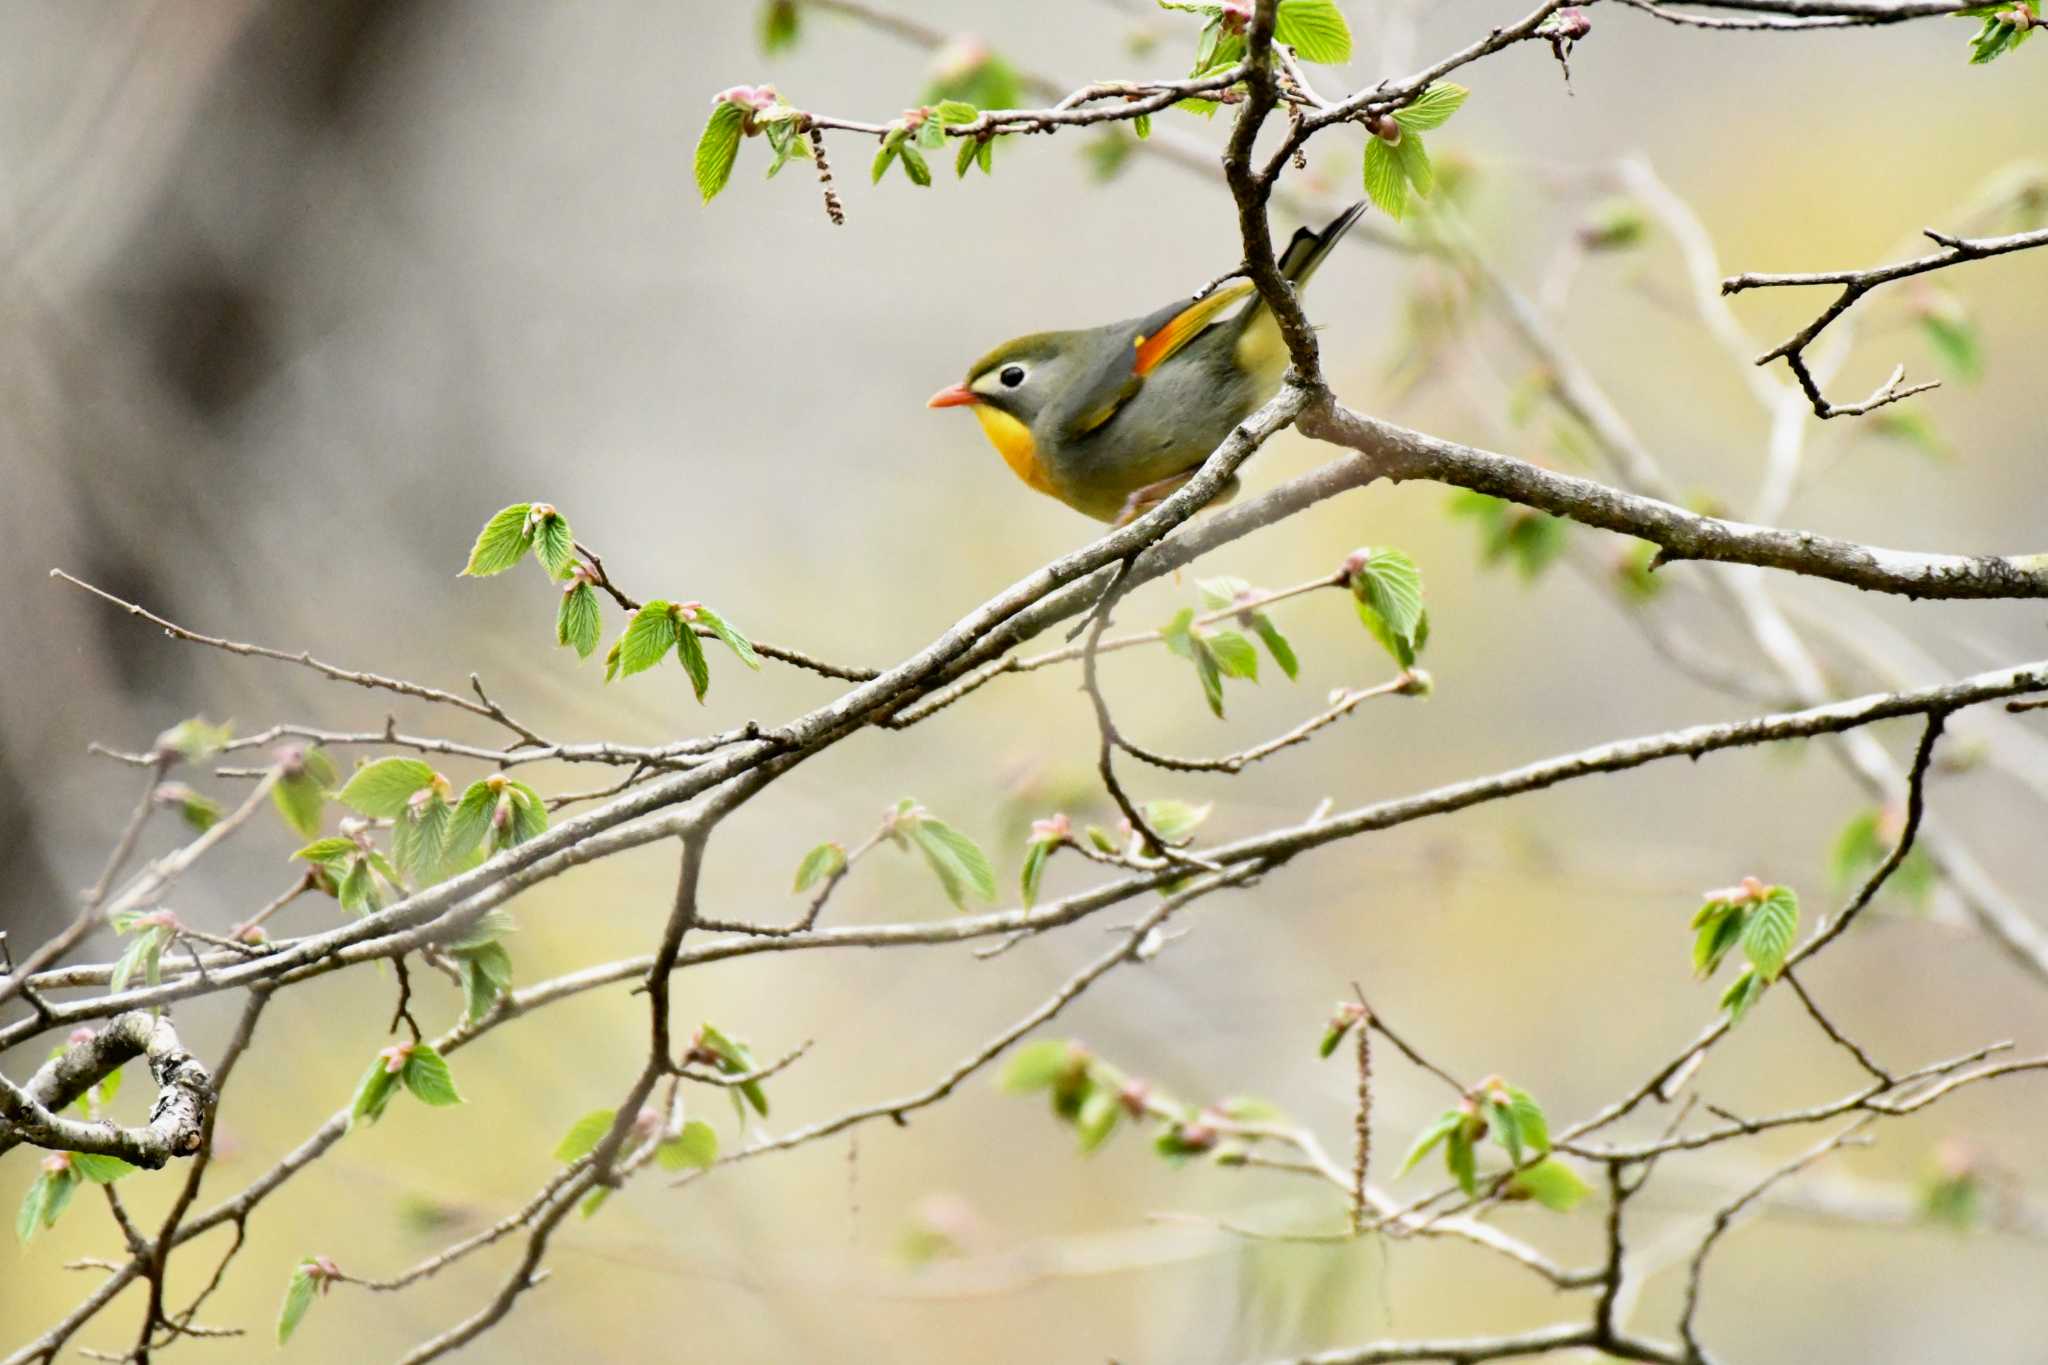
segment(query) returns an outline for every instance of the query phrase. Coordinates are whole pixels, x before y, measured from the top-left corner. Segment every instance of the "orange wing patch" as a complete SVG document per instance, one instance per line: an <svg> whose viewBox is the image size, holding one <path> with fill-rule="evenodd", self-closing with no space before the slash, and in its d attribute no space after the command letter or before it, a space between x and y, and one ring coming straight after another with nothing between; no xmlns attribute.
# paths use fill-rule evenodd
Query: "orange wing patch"
<svg viewBox="0 0 2048 1365"><path fill-rule="evenodd" d="M1209 326L1220 312L1245 297L1254 287L1248 280L1218 290L1188 306L1150 336L1139 336L1135 341L1134 371L1140 377L1147 375Z"/></svg>

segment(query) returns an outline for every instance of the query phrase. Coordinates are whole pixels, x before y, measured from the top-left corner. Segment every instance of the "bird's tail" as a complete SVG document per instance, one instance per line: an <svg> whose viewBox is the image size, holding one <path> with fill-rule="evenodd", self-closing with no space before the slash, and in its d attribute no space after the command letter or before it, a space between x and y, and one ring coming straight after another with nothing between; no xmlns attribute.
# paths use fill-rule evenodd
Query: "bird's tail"
<svg viewBox="0 0 2048 1365"><path fill-rule="evenodd" d="M1306 227L1297 230L1278 260L1281 272L1300 291L1323 261L1364 213L1368 203L1362 200L1352 205L1318 233ZM1257 374L1269 374L1275 384L1287 363L1287 351L1276 322L1260 296L1254 294L1243 315L1237 348L1238 363Z"/></svg>
<svg viewBox="0 0 2048 1365"><path fill-rule="evenodd" d="M1298 229L1279 259L1280 270L1298 289L1304 286L1329 253L1357 222L1367 208L1367 202L1362 200L1354 204L1319 233L1305 227Z"/></svg>

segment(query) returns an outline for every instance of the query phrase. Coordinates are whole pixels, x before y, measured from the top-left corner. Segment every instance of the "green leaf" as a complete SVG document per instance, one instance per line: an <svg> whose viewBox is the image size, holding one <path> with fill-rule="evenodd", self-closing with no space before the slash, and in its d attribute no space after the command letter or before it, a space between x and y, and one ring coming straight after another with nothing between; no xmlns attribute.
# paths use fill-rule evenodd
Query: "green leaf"
<svg viewBox="0 0 2048 1365"><path fill-rule="evenodd" d="M696 147L694 161L695 181L706 204L719 193L729 181L744 131L745 110L728 100L721 100L714 106Z"/></svg>
<svg viewBox="0 0 2048 1365"><path fill-rule="evenodd" d="M928 163L916 146L906 141L898 150L901 162L906 173L913 183L921 187L931 187L932 177Z"/></svg>
<svg viewBox="0 0 2048 1365"><path fill-rule="evenodd" d="M1213 810L1213 803L1195 804L1175 799L1160 799L1142 803L1139 808L1147 823L1160 837L1169 841L1177 841L1189 835L1209 818Z"/></svg>
<svg viewBox="0 0 2048 1365"><path fill-rule="evenodd" d="M503 572L515 566L532 546L533 536L529 521L531 504L523 503L506 507L491 517L477 536L462 576L487 576Z"/></svg>
<svg viewBox="0 0 2048 1365"><path fill-rule="evenodd" d="M375 1058L359 1083L351 1107L351 1125L358 1119L373 1123L382 1116L398 1084L398 1076L387 1069L384 1057Z"/></svg>
<svg viewBox="0 0 2048 1365"><path fill-rule="evenodd" d="M1429 131L1439 127L1458 111L1470 94L1469 89L1451 82L1438 82L1429 87L1411 103L1395 111L1393 117L1405 132Z"/></svg>
<svg viewBox="0 0 2048 1365"><path fill-rule="evenodd" d="M1422 139L1418 134L1406 133L1392 147L1404 175L1417 194L1426 197L1434 190L1435 176Z"/></svg>
<svg viewBox="0 0 2048 1365"><path fill-rule="evenodd" d="M836 842L828 841L813 848L805 854L796 873L793 890L801 894L822 879L835 877L843 873L847 865L845 850Z"/></svg>
<svg viewBox="0 0 2048 1365"><path fill-rule="evenodd" d="M1946 463L1955 458L1953 449L1925 413L1914 408L1893 405L1871 414L1863 425L1863 429L1874 435L1903 443L1931 460Z"/></svg>
<svg viewBox="0 0 2048 1365"><path fill-rule="evenodd" d="M449 1067L441 1054L430 1045L423 1042L414 1045L406 1059L402 1073L403 1084L417 1098L429 1106L440 1107L463 1103L455 1087Z"/></svg>
<svg viewBox="0 0 2048 1365"><path fill-rule="evenodd" d="M1359 553L1364 557L1352 575L1350 586L1357 601L1362 622L1404 668L1412 665L1423 638L1423 585L1420 571L1409 557L1396 549L1368 548Z"/></svg>
<svg viewBox="0 0 2048 1365"><path fill-rule="evenodd" d="M444 857L450 865L459 863L473 853L490 828L491 816L498 795L486 780L479 780L466 789L454 812L446 836Z"/></svg>
<svg viewBox="0 0 2048 1365"><path fill-rule="evenodd" d="M979 152L984 143L974 138L963 137L959 139L955 165L956 177L964 178L969 170L977 161Z"/></svg>
<svg viewBox="0 0 2048 1365"><path fill-rule="evenodd" d="M624 678L655 667L676 644L681 629L669 602L657 599L646 603L631 620L619 642L619 677Z"/></svg>
<svg viewBox="0 0 2048 1365"><path fill-rule="evenodd" d="M617 1109L604 1108L591 1111L578 1119L568 1131L553 1152L554 1159L565 1164L573 1163L590 1154L610 1130L617 1118Z"/></svg>
<svg viewBox="0 0 2048 1365"><path fill-rule="evenodd" d="M1407 174L1395 149L1379 136L1370 136L1367 142L1363 160L1365 192L1374 204L1392 219L1399 221L1405 214L1407 206Z"/></svg>
<svg viewBox="0 0 2048 1365"><path fill-rule="evenodd" d="M1960 379L1971 382L1981 377L1983 360L1979 335L1975 326L1957 304L1951 302L1950 306L1931 309L1921 315L1920 324L1925 340L1944 365Z"/></svg>
<svg viewBox="0 0 2048 1365"><path fill-rule="evenodd" d="M900 145L885 141L871 166L871 183L879 184L888 167L898 156Z"/></svg>
<svg viewBox="0 0 2048 1365"><path fill-rule="evenodd" d="M1788 886L1773 886L1749 915L1742 936L1743 951L1764 982L1774 981L1783 969L1796 935L1800 913L1798 897Z"/></svg>
<svg viewBox="0 0 2048 1365"><path fill-rule="evenodd" d="M438 881L446 869L447 844L455 809L436 792L417 804L410 802L395 820L393 834L393 858L401 872L423 883Z"/></svg>
<svg viewBox="0 0 2048 1365"><path fill-rule="evenodd" d="M945 141L945 131L944 124L934 117L927 117L918 127L915 137L915 144L921 151L929 151L943 148Z"/></svg>
<svg viewBox="0 0 2048 1365"><path fill-rule="evenodd" d="M188 826L196 832L203 833L217 823L224 812L220 804L201 793L188 789L179 792L176 799L181 817Z"/></svg>
<svg viewBox="0 0 2048 1365"><path fill-rule="evenodd" d="M1024 1045L1014 1053L998 1076L998 1085L1003 1091L1013 1094L1029 1093L1051 1087L1076 1066L1077 1056L1074 1045L1064 1040L1041 1040Z"/></svg>
<svg viewBox="0 0 2048 1365"><path fill-rule="evenodd" d="M1352 53L1352 37L1344 15L1333 0L1279 0L1275 18L1274 38L1290 46L1303 61L1320 64L1341 64L1349 61Z"/></svg>
<svg viewBox="0 0 2048 1365"><path fill-rule="evenodd" d="M1446 1111L1417 1137L1404 1158L1399 1174L1404 1175L1414 1168L1432 1149L1462 1127L1465 1116L1457 1109Z"/></svg>
<svg viewBox="0 0 2048 1365"><path fill-rule="evenodd" d="M18 1211L16 1224L17 1240L23 1244L28 1243L42 1225L42 1218L51 1179L49 1173L40 1173L27 1190Z"/></svg>
<svg viewBox="0 0 2048 1365"><path fill-rule="evenodd" d="M749 638L721 614L707 607L700 606L697 611L699 621L710 628L715 635L749 668L758 671L761 666L760 658Z"/></svg>
<svg viewBox="0 0 2048 1365"><path fill-rule="evenodd" d="M1035 904L1045 867L1054 849L1058 847L1057 842L1050 840L1034 840L1027 846L1020 873L1020 899L1023 906L1028 909Z"/></svg>
<svg viewBox="0 0 2048 1365"><path fill-rule="evenodd" d="M1591 1188L1573 1169L1556 1157L1548 1157L1518 1172L1511 1178L1506 1191L1510 1198L1532 1200L1555 1212L1569 1212L1587 1197Z"/></svg>
<svg viewBox="0 0 2048 1365"><path fill-rule="evenodd" d="M563 593L558 609L556 632L558 644L573 647L581 658L588 658L595 650L601 634L601 614L594 589L587 583L577 582Z"/></svg>
<svg viewBox="0 0 2048 1365"><path fill-rule="evenodd" d="M290 827L309 840L319 834L328 787L334 778L332 764L319 749L307 750L297 771L283 770L271 790L273 802Z"/></svg>
<svg viewBox="0 0 2048 1365"><path fill-rule="evenodd" d="M699 1038L703 1046L718 1058L718 1070L729 1075L737 1075L759 1070L759 1065L750 1047L744 1042L723 1033L707 1021L700 1027ZM764 1118L769 1114L768 1102L761 1084L756 1080L744 1083L739 1088L742 1097Z"/></svg>
<svg viewBox="0 0 2048 1365"><path fill-rule="evenodd" d="M153 747L158 751L174 753L188 763L200 763L218 754L233 737L233 724L213 725L202 717L194 717L183 721L158 736Z"/></svg>
<svg viewBox="0 0 2048 1365"><path fill-rule="evenodd" d="M85 1153L73 1153L71 1157L71 1169L84 1179L97 1184L110 1184L136 1172L139 1168L117 1157L109 1155Z"/></svg>
<svg viewBox="0 0 2048 1365"><path fill-rule="evenodd" d="M1257 681L1257 652L1247 638L1233 631L1216 631L1205 637L1205 642L1216 661L1219 670L1224 676Z"/></svg>
<svg viewBox="0 0 2048 1365"><path fill-rule="evenodd" d="M588 1220L600 1209L609 1198L612 1192L610 1187L600 1185L589 1193L579 1205L579 1215Z"/></svg>
<svg viewBox="0 0 2048 1365"><path fill-rule="evenodd" d="M760 11L759 40L763 54L772 55L791 48L796 44L800 33L800 9L795 0L767 0Z"/></svg>
<svg viewBox="0 0 2048 1365"><path fill-rule="evenodd" d="M166 933L162 928L152 927L134 937L112 969L109 985L110 992L118 993L126 989L132 980L139 976L152 986L158 984L161 954L166 944Z"/></svg>
<svg viewBox="0 0 2048 1365"><path fill-rule="evenodd" d="M1548 1152L1551 1146L1546 1117L1541 1107L1526 1090L1510 1085L1506 1089L1521 1141L1531 1151L1538 1154Z"/></svg>
<svg viewBox="0 0 2048 1365"><path fill-rule="evenodd" d="M1224 716L1222 677L1221 665L1204 637L1190 635L1189 639L1192 651L1191 658L1207 704L1215 716L1220 719Z"/></svg>
<svg viewBox="0 0 2048 1365"><path fill-rule="evenodd" d="M909 826L906 833L923 855L955 908L964 910L969 892L985 902L993 902L996 896L994 872L986 856L974 841L941 820L926 815Z"/></svg>
<svg viewBox="0 0 2048 1365"><path fill-rule="evenodd" d="M1081 1105L1075 1119L1075 1127L1081 1152L1089 1153L1097 1150L1113 1131L1124 1112L1118 1093L1107 1086L1094 1086Z"/></svg>
<svg viewBox="0 0 2048 1365"><path fill-rule="evenodd" d="M974 104L962 100L946 99L939 102L934 109L934 115L941 124L954 125L973 123L979 116L979 111Z"/></svg>
<svg viewBox="0 0 2048 1365"><path fill-rule="evenodd" d="M1133 134L1141 141L1149 139L1151 131L1151 114L1141 114L1134 117L1131 123Z"/></svg>
<svg viewBox="0 0 2048 1365"><path fill-rule="evenodd" d="M277 1343L281 1346L288 1342L313 1302L318 1288L313 1261L309 1258L300 1263L290 1278L277 1321L276 1335Z"/></svg>
<svg viewBox="0 0 2048 1365"><path fill-rule="evenodd" d="M1512 1164L1519 1165L1523 1155L1523 1141L1516 1112L1508 1101L1488 1101L1485 1111L1495 1139L1506 1151Z"/></svg>
<svg viewBox="0 0 2048 1365"><path fill-rule="evenodd" d="M1469 1198L1477 1195L1476 1160L1474 1146L1469 1126L1461 1123L1448 1137L1445 1146L1446 1168Z"/></svg>
<svg viewBox="0 0 2048 1365"><path fill-rule="evenodd" d="M368 817L379 819L395 818L404 812L413 793L432 784L436 773L429 764L414 758L390 757L360 767L335 798Z"/></svg>
<svg viewBox="0 0 2048 1365"><path fill-rule="evenodd" d="M1728 1012L1732 1022L1738 1022L1764 991L1765 983L1753 967L1745 967L1723 994L1720 1001L1720 1007Z"/></svg>
<svg viewBox="0 0 2048 1365"><path fill-rule="evenodd" d="M1692 955L1695 972L1701 980L1714 974L1727 952L1740 942L1742 927L1747 914L1746 909L1727 901L1708 901L1694 917L1694 924L1698 930Z"/></svg>
<svg viewBox="0 0 2048 1365"><path fill-rule="evenodd" d="M691 624L686 620L675 622L675 639L679 662L690 679L695 697L701 704L707 692L710 678L708 662L700 640Z"/></svg>
<svg viewBox="0 0 2048 1365"><path fill-rule="evenodd" d="M456 953L458 970L464 987L466 1017L471 1023L483 1019L510 988L513 970L510 953L501 943L489 942Z"/></svg>
<svg viewBox="0 0 2048 1365"><path fill-rule="evenodd" d="M1267 614L1262 611L1252 614L1251 629L1257 634L1276 664L1290 680L1297 679L1299 670L1298 660L1289 642Z"/></svg>
<svg viewBox="0 0 2048 1365"><path fill-rule="evenodd" d="M716 1132L708 1123L693 1120L685 1124L677 1136L663 1140L656 1149L656 1160L664 1170L707 1169L716 1162L719 1148Z"/></svg>
<svg viewBox="0 0 2048 1365"><path fill-rule="evenodd" d="M523 843L546 831L548 820L545 802L530 786L515 780L508 780L506 787L513 804L513 826L510 844Z"/></svg>
<svg viewBox="0 0 2048 1365"><path fill-rule="evenodd" d="M545 514L537 530L534 541L534 553L550 578L561 578L575 561L573 533L567 520L557 512Z"/></svg>

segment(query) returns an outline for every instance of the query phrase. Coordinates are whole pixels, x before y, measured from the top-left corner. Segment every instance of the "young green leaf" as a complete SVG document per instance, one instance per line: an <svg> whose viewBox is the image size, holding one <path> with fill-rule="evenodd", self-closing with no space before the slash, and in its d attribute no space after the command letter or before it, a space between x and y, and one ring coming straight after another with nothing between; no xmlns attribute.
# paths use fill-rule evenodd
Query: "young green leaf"
<svg viewBox="0 0 2048 1365"><path fill-rule="evenodd" d="M1523 1141L1516 1112L1504 1095L1497 1099L1489 1099L1485 1108L1492 1136L1506 1151L1512 1164L1520 1165L1523 1153Z"/></svg>
<svg viewBox="0 0 2048 1365"><path fill-rule="evenodd" d="M1218 719L1224 716L1222 668L1207 639L1198 635L1190 635L1191 657L1207 706Z"/></svg>
<svg viewBox="0 0 2048 1365"><path fill-rule="evenodd" d="M1085 1062L1073 1044L1064 1040L1040 1040L1025 1045L1014 1053L997 1078L999 1087L1005 1092L1014 1094L1029 1093L1053 1086L1061 1077Z"/></svg>
<svg viewBox="0 0 2048 1365"><path fill-rule="evenodd" d="M828 841L813 848L805 854L796 873L793 891L800 894L822 879L835 877L843 873L847 865L845 850L839 843Z"/></svg>
<svg viewBox="0 0 2048 1365"><path fill-rule="evenodd" d="M533 545L533 531L529 518L531 503L510 505L492 516L477 536L462 576L487 576L503 572L515 566Z"/></svg>
<svg viewBox="0 0 2048 1365"><path fill-rule="evenodd" d="M1569 1212L1587 1197L1591 1189L1572 1168L1554 1156L1543 1159L1516 1173L1505 1188L1510 1199L1531 1200L1555 1212Z"/></svg>
<svg viewBox="0 0 2048 1365"><path fill-rule="evenodd" d="M316 1263L308 1257L298 1265L290 1278L277 1321L276 1340L280 1346L287 1344L313 1302L320 1285L316 1272Z"/></svg>
<svg viewBox="0 0 2048 1365"><path fill-rule="evenodd" d="M913 183L921 187L931 187L932 177L929 166L923 155L913 143L906 141L898 149L900 160L906 173Z"/></svg>
<svg viewBox="0 0 2048 1365"><path fill-rule="evenodd" d="M748 668L758 671L761 666L760 658L749 638L726 618L711 608L699 606L697 610L698 620L709 628Z"/></svg>
<svg viewBox="0 0 2048 1365"><path fill-rule="evenodd" d="M466 859L475 851L489 829L498 794L487 780L479 780L468 787L454 812L446 835L444 857L452 865Z"/></svg>
<svg viewBox="0 0 2048 1365"><path fill-rule="evenodd" d="M708 662L700 640L690 622L684 618L674 623L675 639L679 661L691 682L696 699L702 703L707 692L710 678Z"/></svg>
<svg viewBox="0 0 2048 1365"><path fill-rule="evenodd" d="M659 599L646 603L635 615L619 641L619 678L628 677L657 665L676 644L680 631L679 623L670 602Z"/></svg>
<svg viewBox="0 0 2048 1365"><path fill-rule="evenodd" d="M487 942L453 953L464 990L466 1018L473 1023L487 1016L500 998L510 990L514 968L509 952L501 943Z"/></svg>
<svg viewBox="0 0 2048 1365"><path fill-rule="evenodd" d="M136 1172L139 1168L117 1157L102 1154L72 1153L70 1160L72 1170L85 1180L98 1184L110 1184Z"/></svg>
<svg viewBox="0 0 2048 1365"><path fill-rule="evenodd" d="M1045 867L1053 851L1060 845L1056 840L1034 840L1027 846L1020 873L1020 899L1023 906L1030 909L1035 903Z"/></svg>
<svg viewBox="0 0 2048 1365"><path fill-rule="evenodd" d="M551 511L544 515L534 535L534 553L550 578L561 578L575 561L573 533L568 522L560 513Z"/></svg>
<svg viewBox="0 0 2048 1365"><path fill-rule="evenodd" d="M1213 803L1196 804L1174 799L1160 799L1142 803L1139 808L1147 823L1156 834L1170 842L1180 840L1189 835L1209 818L1214 808Z"/></svg>
<svg viewBox="0 0 2048 1365"><path fill-rule="evenodd" d="M986 856L974 841L942 821L927 815L910 824L906 833L922 854L956 909L965 909L967 896L971 894L986 902L992 902L996 895L994 872Z"/></svg>
<svg viewBox="0 0 2048 1365"><path fill-rule="evenodd" d="M430 1045L423 1042L414 1045L406 1058L401 1075L406 1089L425 1104L437 1107L459 1104L463 1102L454 1084L450 1070L444 1058Z"/></svg>
<svg viewBox="0 0 2048 1365"><path fill-rule="evenodd" d="M1526 1090L1510 1085L1506 1090L1521 1142L1530 1150L1539 1155L1548 1152L1551 1146L1546 1117L1541 1107Z"/></svg>
<svg viewBox="0 0 2048 1365"><path fill-rule="evenodd" d="M336 778L332 763L320 748L305 750L296 762L288 761L280 765L279 776L271 791L274 804L289 826L302 836L310 839L318 835L328 791Z"/></svg>
<svg viewBox="0 0 2048 1365"><path fill-rule="evenodd" d="M1220 672L1225 676L1257 682L1257 653L1249 641L1241 634L1231 631L1216 631L1205 637L1205 642L1214 658Z"/></svg>
<svg viewBox="0 0 2048 1365"><path fill-rule="evenodd" d="M800 8L796 0L768 0L761 8L759 27L759 41L764 54L773 55L793 47L800 36Z"/></svg>
<svg viewBox="0 0 2048 1365"><path fill-rule="evenodd" d="M1393 117L1405 132L1423 132L1438 128L1457 112L1470 94L1469 89L1451 82L1437 82L1429 87L1411 103L1395 111Z"/></svg>
<svg viewBox="0 0 2048 1365"><path fill-rule="evenodd" d="M727 1075L740 1075L759 1070L759 1065L750 1047L744 1042L723 1033L707 1021L699 1028L698 1043L715 1058L718 1069ZM758 1080L750 1080L738 1087L741 1097L764 1119L769 1111L766 1094Z"/></svg>
<svg viewBox="0 0 2048 1365"><path fill-rule="evenodd" d="M716 1162L719 1148L716 1132L707 1122L694 1120L685 1124L678 1135L663 1140L656 1149L656 1160L665 1171L708 1168Z"/></svg>
<svg viewBox="0 0 2048 1365"><path fill-rule="evenodd" d="M1465 1117L1461 1111L1454 1109L1446 1111L1417 1137L1404 1158L1399 1174L1404 1175L1414 1168L1432 1149L1463 1127Z"/></svg>
<svg viewBox="0 0 2048 1365"><path fill-rule="evenodd" d="M1265 612L1254 612L1251 619L1251 627L1266 647L1268 652L1288 679L1293 680L1298 677L1299 663L1290 643Z"/></svg>
<svg viewBox="0 0 2048 1365"><path fill-rule="evenodd" d="M1417 194L1426 197L1434 191L1435 175L1421 136L1406 132L1392 147L1404 175Z"/></svg>
<svg viewBox="0 0 2048 1365"><path fill-rule="evenodd" d="M1367 141L1363 163L1364 189L1371 201L1392 219L1398 221L1405 216L1407 205L1407 174L1395 149L1379 136L1370 136Z"/></svg>
<svg viewBox="0 0 2048 1365"><path fill-rule="evenodd" d="M1344 16L1334 0L1280 0L1275 15L1274 39L1291 46L1301 60L1318 64L1343 64L1352 58L1352 37Z"/></svg>
<svg viewBox="0 0 2048 1365"><path fill-rule="evenodd" d="M360 767L335 798L364 815L377 819L395 818L405 811L408 802L415 792L432 784L437 773L428 763L412 758L390 757Z"/></svg>
<svg viewBox="0 0 2048 1365"><path fill-rule="evenodd" d="M513 804L513 824L511 844L523 843L546 831L548 820L545 801L526 783L508 779L506 787Z"/></svg>
<svg viewBox="0 0 2048 1365"><path fill-rule="evenodd" d="M613 1192L610 1187L600 1185L587 1194L579 1205L579 1213L582 1218L589 1219L601 1208Z"/></svg>
<svg viewBox="0 0 2048 1365"><path fill-rule="evenodd" d="M1368 548L1355 552L1347 562L1353 566L1350 583L1363 624L1403 667L1412 666L1424 639L1423 584L1419 569L1407 555L1394 549Z"/></svg>
<svg viewBox="0 0 2048 1365"><path fill-rule="evenodd" d="M1731 1022L1738 1022L1761 995L1766 984L1754 967L1745 967L1722 995L1719 1006L1729 1013Z"/></svg>
<svg viewBox="0 0 2048 1365"><path fill-rule="evenodd" d="M1743 929L1742 942L1745 954L1764 982L1774 981L1782 970L1796 936L1800 913L1798 897L1789 887L1773 886L1751 912Z"/></svg>
<svg viewBox="0 0 2048 1365"><path fill-rule="evenodd" d="M374 1124L382 1115L398 1084L398 1076L388 1069L385 1057L380 1054L371 1064L359 1083L351 1107L351 1124L360 1119Z"/></svg>
<svg viewBox="0 0 2048 1365"><path fill-rule="evenodd" d="M738 105L721 97L714 105L696 147L694 159L694 174L703 202L708 203L725 187L731 176L744 130L745 111Z"/></svg>
<svg viewBox="0 0 2048 1365"><path fill-rule="evenodd" d="M1105 1086L1096 1086L1082 1103L1075 1119L1075 1128L1081 1151L1087 1154L1097 1150L1111 1134L1125 1111L1117 1092Z"/></svg>
<svg viewBox="0 0 2048 1365"><path fill-rule="evenodd" d="M1446 1168L1469 1198L1477 1195L1476 1160L1472 1131L1468 1124L1462 1123L1447 1136L1445 1147Z"/></svg>
<svg viewBox="0 0 2048 1365"><path fill-rule="evenodd" d="M576 1162L594 1150L612 1127L617 1117L617 1109L605 1108L586 1113L575 1122L554 1150L554 1159L565 1164Z"/></svg>
<svg viewBox="0 0 2048 1365"><path fill-rule="evenodd" d="M595 650L601 634L601 614L595 591L590 585L579 581L570 585L562 595L558 610L556 630L558 644L573 647L581 658L588 658Z"/></svg>

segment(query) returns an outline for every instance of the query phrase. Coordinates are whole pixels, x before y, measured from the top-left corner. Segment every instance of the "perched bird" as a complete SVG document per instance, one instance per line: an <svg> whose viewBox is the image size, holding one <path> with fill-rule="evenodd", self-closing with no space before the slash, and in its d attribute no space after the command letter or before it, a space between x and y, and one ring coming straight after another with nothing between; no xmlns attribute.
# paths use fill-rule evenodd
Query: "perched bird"
<svg viewBox="0 0 2048 1365"><path fill-rule="evenodd" d="M1121 525L1149 510L1187 480L1236 425L1276 392L1289 359L1277 322L1246 280L1129 320L1086 330L1031 334L1005 343L974 364L964 381L932 395L928 407L969 406L1003 460L1024 483L1096 519ZM1318 233L1302 228L1278 261L1282 272L1299 290L1367 207L1360 201ZM1226 316L1227 309L1250 295L1242 309ZM1235 493L1235 480L1217 501Z"/></svg>

